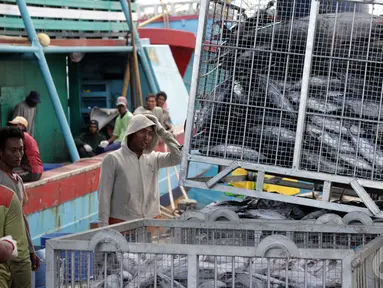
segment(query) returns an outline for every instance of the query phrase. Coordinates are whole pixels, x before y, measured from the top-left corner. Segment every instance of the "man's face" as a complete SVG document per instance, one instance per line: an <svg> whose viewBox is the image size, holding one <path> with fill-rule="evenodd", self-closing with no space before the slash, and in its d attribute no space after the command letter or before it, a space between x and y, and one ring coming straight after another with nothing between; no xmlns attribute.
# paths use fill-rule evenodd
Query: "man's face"
<svg viewBox="0 0 383 288"><path fill-rule="evenodd" d="M135 150L140 150L142 151L148 147L152 142L153 138L153 134L154 132L152 127L148 127L141 130L140 130L132 135L131 145L133 146Z"/></svg>
<svg viewBox="0 0 383 288"><path fill-rule="evenodd" d="M156 101L155 97L151 97L146 100L146 105L148 110L153 110L156 106Z"/></svg>
<svg viewBox="0 0 383 288"><path fill-rule="evenodd" d="M0 157L3 162L10 167L15 168L19 166L21 162L22 158L24 154L24 144L22 139L18 138L9 138L6 143L4 150L0 150Z"/></svg>
<svg viewBox="0 0 383 288"><path fill-rule="evenodd" d="M27 104L31 107L36 107L38 103L28 98L26 100Z"/></svg>
<svg viewBox="0 0 383 288"><path fill-rule="evenodd" d="M161 107L161 109L164 105L166 101L164 96L158 96L157 101L157 106Z"/></svg>
<svg viewBox="0 0 383 288"><path fill-rule="evenodd" d="M89 132L94 135L98 132L97 125L93 124L92 123L89 127Z"/></svg>
<svg viewBox="0 0 383 288"><path fill-rule="evenodd" d="M120 115L124 114L126 111L126 106L122 105L118 105L117 108Z"/></svg>

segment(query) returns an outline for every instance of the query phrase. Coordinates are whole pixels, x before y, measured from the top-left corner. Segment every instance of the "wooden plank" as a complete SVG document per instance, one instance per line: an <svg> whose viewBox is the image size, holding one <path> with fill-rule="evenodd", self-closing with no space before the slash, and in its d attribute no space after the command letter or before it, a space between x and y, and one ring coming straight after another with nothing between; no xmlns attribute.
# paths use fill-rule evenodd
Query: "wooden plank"
<svg viewBox="0 0 383 288"><path fill-rule="evenodd" d="M52 6L58 7L61 6L63 7L80 8L94 9L107 10L122 11L120 1L111 1L91 0L93 1L85 0L26 0L27 5L31 5ZM16 3L16 0L2 0L2 2ZM135 9L135 5L131 8Z"/></svg>
<svg viewBox="0 0 383 288"><path fill-rule="evenodd" d="M60 18L65 19L88 20L116 21L125 21L125 17L123 12L99 11L73 9L55 8L37 7L29 6L28 10L31 17L42 18L52 18L56 19ZM0 4L0 15L13 16L21 16L17 5Z"/></svg>
<svg viewBox="0 0 383 288"><path fill-rule="evenodd" d="M47 31L52 30L59 30L68 31L66 30L85 31L128 31L128 25L124 22L108 22L86 21L60 20L32 19L36 30L43 30ZM24 25L22 19L18 18L4 17L0 17L0 28L13 29L24 29Z"/></svg>

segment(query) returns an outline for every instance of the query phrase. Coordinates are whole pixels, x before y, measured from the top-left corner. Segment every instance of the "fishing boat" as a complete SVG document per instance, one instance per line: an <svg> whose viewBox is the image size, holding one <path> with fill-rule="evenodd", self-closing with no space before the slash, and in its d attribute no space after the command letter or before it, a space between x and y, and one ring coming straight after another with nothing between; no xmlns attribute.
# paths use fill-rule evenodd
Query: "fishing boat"
<svg viewBox="0 0 383 288"><path fill-rule="evenodd" d="M0 55L2 63L0 86L1 100L0 104L1 118L0 126L5 126L11 115L15 105L24 100L30 90L36 90L41 94L42 102L38 107L34 136L39 146L45 170L42 179L25 185L29 200L24 209L28 219L34 244L40 245L40 240L43 235L55 233L72 233L89 229L91 223L96 221L98 208L97 191L101 161L105 155L82 159L76 158L76 150L71 141L86 128L91 112L96 107L112 110L116 99L127 85L125 92L131 111L142 104L146 95L163 90L168 94L167 107L170 111L177 139L182 145L183 141L183 131L188 99L188 94L180 72L190 60L195 40L195 34L181 31L168 31L168 42L156 43L156 33L141 29L129 29L130 19L135 20L135 16L130 11L135 9L133 2L130 10L126 1L72 1L40 0L14 1L10 0L0 3L0 13L5 16L0 20ZM164 215L171 217L179 199L187 197L188 190L178 186L178 166L160 170L159 185ZM196 175L211 171L213 167L197 164L190 173ZM28 41L34 38L30 31L41 32L38 36L39 44ZM186 44L180 45L174 42L174 37L182 37ZM49 70L39 71L42 65L41 61L46 61ZM159 144L154 150L164 152L164 144ZM139 64L135 66L133 56L136 50ZM184 57L174 57L174 51L178 51ZM19 75L11 79L5 75ZM41 53L39 58L34 57L36 53ZM131 96L140 94L140 97Z"/></svg>
<svg viewBox="0 0 383 288"><path fill-rule="evenodd" d="M87 1L27 0L27 11L34 25L31 29L48 35L47 41L41 49L47 61L52 82L46 70L43 78L39 70L40 61L36 61L34 47L29 41L25 23L26 16L22 17L16 0L3 0L0 5L0 12L3 16L0 20L0 48L2 64L0 70L1 116L0 125L6 125L16 104L22 101L30 90L38 90L44 100L38 108L35 137L39 145L46 172L40 181L26 184L29 202L24 208L31 227L33 240L38 245L42 235L54 232L77 232L88 228L97 216L97 191L100 165L103 155L78 161L72 157L73 163L68 162L74 149L69 149L67 144L85 128L91 111L95 106L112 109L115 99L123 90L129 56L134 54L132 39L135 39L140 63L138 67L141 92L141 97L131 97L137 90L134 77L130 77L129 86L126 92L131 110L138 106L149 92L164 90L168 95L168 105L179 142L183 144L183 131L188 99L187 85L191 78L191 66L198 20L198 1L178 1L164 6L159 3L132 4L124 10L119 1ZM178 187L178 167L160 170L160 189L162 206L173 209L178 199L186 196L196 199L201 207L213 201L218 201L232 196L217 192L206 192L196 189L189 190ZM197 163L188 171L192 175L212 176L217 173L219 167ZM138 21L138 33L133 33L129 29L129 19ZM149 6L157 12L149 13L141 12ZM53 102L48 99L52 91L58 94L50 96ZM170 11L164 15L159 9ZM156 150L161 151L164 147L158 146ZM173 197L169 197L169 191L173 192ZM185 8L179 10L177 5Z"/></svg>

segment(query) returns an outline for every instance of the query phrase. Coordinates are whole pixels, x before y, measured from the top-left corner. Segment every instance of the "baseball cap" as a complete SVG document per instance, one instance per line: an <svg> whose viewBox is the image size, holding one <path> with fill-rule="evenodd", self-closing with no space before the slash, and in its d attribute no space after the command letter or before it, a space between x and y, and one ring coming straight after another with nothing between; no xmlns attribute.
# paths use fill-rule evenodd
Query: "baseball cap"
<svg viewBox="0 0 383 288"><path fill-rule="evenodd" d="M25 127L29 126L28 125L28 122L24 117L19 116L15 117L12 121L8 121L9 124L17 125L20 124L24 126Z"/></svg>
<svg viewBox="0 0 383 288"><path fill-rule="evenodd" d="M118 97L116 102L116 106L122 105L127 106L128 102L127 104L127 99L125 97L121 96L119 97Z"/></svg>

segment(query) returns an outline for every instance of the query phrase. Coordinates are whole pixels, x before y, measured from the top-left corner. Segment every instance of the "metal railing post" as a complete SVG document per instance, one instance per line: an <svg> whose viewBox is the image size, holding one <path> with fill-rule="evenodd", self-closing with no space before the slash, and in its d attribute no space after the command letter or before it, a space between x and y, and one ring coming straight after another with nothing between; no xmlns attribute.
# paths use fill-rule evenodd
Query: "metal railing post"
<svg viewBox="0 0 383 288"><path fill-rule="evenodd" d="M28 35L28 37L32 45L32 47L36 47L38 49L33 53L36 57L39 66L46 85L56 114L67 146L72 160L74 162L80 159L70 128L63 109L60 102L59 96L57 91L46 60L43 49L39 41L31 18L29 14L27 6L25 0L17 0L17 4Z"/></svg>
<svg viewBox="0 0 383 288"><path fill-rule="evenodd" d="M138 55L140 58L144 73L148 82L151 94L152 93L156 93L158 92L158 88L156 83L154 79L153 78L151 69L149 66L149 62L141 44L137 30L134 24L133 23L133 27L129 27L129 28L132 32L132 34L134 34L137 50ZM131 1L129 0L120 0L121 5L126 19L126 21L129 26L130 19L129 14L129 10L127 1Z"/></svg>

